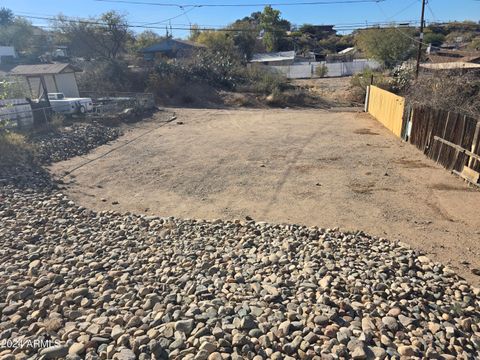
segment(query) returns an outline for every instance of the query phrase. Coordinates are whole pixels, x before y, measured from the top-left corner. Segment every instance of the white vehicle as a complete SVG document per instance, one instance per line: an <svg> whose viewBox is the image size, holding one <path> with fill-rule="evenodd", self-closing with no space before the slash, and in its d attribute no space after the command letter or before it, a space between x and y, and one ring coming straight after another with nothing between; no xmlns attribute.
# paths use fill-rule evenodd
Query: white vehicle
<svg viewBox="0 0 480 360"><path fill-rule="evenodd" d="M48 98L51 105L53 111L64 114L84 114L93 110L93 103L91 98L66 98L63 93L49 93Z"/></svg>

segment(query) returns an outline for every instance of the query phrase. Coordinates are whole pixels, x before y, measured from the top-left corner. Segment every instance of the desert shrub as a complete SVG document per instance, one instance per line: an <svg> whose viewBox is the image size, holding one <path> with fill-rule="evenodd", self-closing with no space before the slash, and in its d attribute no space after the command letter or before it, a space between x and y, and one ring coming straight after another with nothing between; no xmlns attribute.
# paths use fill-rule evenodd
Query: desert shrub
<svg viewBox="0 0 480 360"><path fill-rule="evenodd" d="M10 79L0 78L0 99L4 98L5 99L19 98L23 98L27 92L24 84L17 79Z"/></svg>
<svg viewBox="0 0 480 360"><path fill-rule="evenodd" d="M245 69L244 69L238 90L245 92L251 92L259 94L271 94L274 92L280 92L284 90L288 87L288 80L281 74L270 69L255 66Z"/></svg>
<svg viewBox="0 0 480 360"><path fill-rule="evenodd" d="M324 108L329 106L323 100L313 95L305 89L296 87L298 88L287 89L282 91L277 89L272 92L265 100L268 105L278 107L307 107Z"/></svg>
<svg viewBox="0 0 480 360"><path fill-rule="evenodd" d="M105 61L87 63L83 72L78 75L78 84L80 91L89 92L105 93L120 92L140 92L144 91L146 83L146 76L144 71L140 71L129 68L127 63L119 60Z"/></svg>
<svg viewBox="0 0 480 360"><path fill-rule="evenodd" d="M261 68L252 67L248 68L243 65L233 57L219 53L212 52L208 50L198 51L192 58L176 61L161 61L157 63L154 69L149 75L147 83L147 89L153 93L165 95L171 97L175 96L179 89L187 87L193 83L203 84L215 89L244 92L252 92L260 94L270 94L276 89L280 91L284 90L288 82L286 78L280 74ZM187 97L188 102L192 102L191 99Z"/></svg>
<svg viewBox="0 0 480 360"><path fill-rule="evenodd" d="M33 146L27 142L25 136L19 133L13 132L2 128L0 131L0 165L11 165L20 163L32 159L33 154L34 150Z"/></svg>
<svg viewBox="0 0 480 360"><path fill-rule="evenodd" d="M53 114L50 121L50 126L54 128L61 128L64 124L65 120L65 116L59 113L53 113Z"/></svg>
<svg viewBox="0 0 480 360"><path fill-rule="evenodd" d="M434 108L460 113L475 118L480 118L480 72L470 72L464 73L460 70L455 71L445 71L421 74L418 80L409 89L405 95L409 103L416 105L425 105Z"/></svg>
<svg viewBox="0 0 480 360"><path fill-rule="evenodd" d="M394 68L392 72L391 89L394 92L398 94L404 94L408 92L412 84L415 79L415 64L411 62L407 62L403 64Z"/></svg>
<svg viewBox="0 0 480 360"><path fill-rule="evenodd" d="M373 85L374 85L387 90L390 90L390 82L388 78L381 72L374 71L370 69L365 69L364 71L353 76L350 81L351 85L351 100L360 102L364 101L366 95L367 87L371 84L373 76Z"/></svg>
<svg viewBox="0 0 480 360"><path fill-rule="evenodd" d="M154 69L149 75L146 87L152 91L158 91L158 86L178 88L178 86L191 82L201 82L217 88L230 89L234 89L237 83L236 75L238 72L236 69L237 63L228 56L224 56L220 53L216 53L206 50L198 51L194 56L176 61L162 60L157 62Z"/></svg>
<svg viewBox="0 0 480 360"><path fill-rule="evenodd" d="M317 76L321 78L325 77L328 73L328 67L326 65L323 65L316 67L315 72L316 76Z"/></svg>

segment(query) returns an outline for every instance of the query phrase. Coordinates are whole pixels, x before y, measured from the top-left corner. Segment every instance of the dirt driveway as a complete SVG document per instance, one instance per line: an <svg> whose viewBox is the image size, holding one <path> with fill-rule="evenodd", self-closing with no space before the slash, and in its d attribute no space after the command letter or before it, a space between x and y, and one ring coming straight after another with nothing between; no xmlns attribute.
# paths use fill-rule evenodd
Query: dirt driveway
<svg viewBox="0 0 480 360"><path fill-rule="evenodd" d="M65 177L71 197L83 206L99 210L111 209L163 216L211 219L215 218L234 219L250 216L256 220L283 223L296 223L353 230L360 229L371 234L409 243L438 261L448 264L471 282L480 285L480 277L473 275L471 270L480 268L480 217L478 211L480 192L468 189L464 183L425 157L413 147L400 141L369 116L362 113L333 113L317 110L177 110L178 121L163 126L157 121L142 123L114 143L100 148L87 156L56 164L52 169L58 176L92 159L98 159L78 169L70 176Z"/></svg>

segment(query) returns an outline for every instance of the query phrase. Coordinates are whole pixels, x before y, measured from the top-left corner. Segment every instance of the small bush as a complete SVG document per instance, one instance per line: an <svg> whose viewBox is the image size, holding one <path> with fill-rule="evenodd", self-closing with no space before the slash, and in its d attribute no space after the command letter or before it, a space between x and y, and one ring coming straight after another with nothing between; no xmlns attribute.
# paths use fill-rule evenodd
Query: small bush
<svg viewBox="0 0 480 360"><path fill-rule="evenodd" d="M327 66L323 64L324 65L318 66L316 67L315 72L316 76L320 77L321 78L326 77L328 73L328 68Z"/></svg>
<svg viewBox="0 0 480 360"><path fill-rule="evenodd" d="M390 90L390 82L388 78L383 75L383 73L374 71L370 69L367 69L362 72L355 75L351 78L351 86L352 90L351 95L353 101L363 102L365 99L367 88L371 83L373 78L373 85L381 88L386 90Z"/></svg>
<svg viewBox="0 0 480 360"><path fill-rule="evenodd" d="M275 72L270 69L258 67L247 68L244 72L244 77L242 80L242 86L237 90L247 92L253 92L259 94L271 94L274 92L280 92L286 89L288 84L288 80L284 76L279 73Z"/></svg>
<svg viewBox="0 0 480 360"><path fill-rule="evenodd" d="M65 116L61 114L57 113L54 113L52 116L50 123L50 126L56 129L63 127L65 120Z"/></svg>
<svg viewBox="0 0 480 360"><path fill-rule="evenodd" d="M391 85L392 91L398 94L404 94L408 92L412 84L415 79L415 67L413 63L405 63L393 69L392 75L393 79Z"/></svg>
<svg viewBox="0 0 480 360"><path fill-rule="evenodd" d="M112 61L92 62L84 64L85 70L78 75L78 83L80 91L92 93L105 94L120 92L142 92L145 88L146 74L142 71L137 71L129 68L127 63L119 60L110 60Z"/></svg>
<svg viewBox="0 0 480 360"><path fill-rule="evenodd" d="M16 132L8 131L0 129L0 165L11 165L20 163L31 160L33 157L34 149L32 145L27 142L25 136Z"/></svg>

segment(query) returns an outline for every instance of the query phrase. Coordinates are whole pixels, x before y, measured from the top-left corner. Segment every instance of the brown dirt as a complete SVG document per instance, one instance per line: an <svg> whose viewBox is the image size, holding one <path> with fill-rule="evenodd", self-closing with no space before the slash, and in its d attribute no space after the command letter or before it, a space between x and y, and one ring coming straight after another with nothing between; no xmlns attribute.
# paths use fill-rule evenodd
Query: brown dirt
<svg viewBox="0 0 480 360"><path fill-rule="evenodd" d="M480 192L471 190L460 180L427 158L413 147L402 142L368 115L361 113L335 113L319 110L212 110L176 109L181 126L175 122L165 125L154 121L138 124L115 143L100 148L91 154L54 165L52 171L59 175L92 159L99 159L84 166L65 178L70 196L82 205L98 210L128 211L153 215L211 219L216 218L234 219L250 216L259 221L338 227L345 230L362 230L371 234L405 242L427 254L433 259L449 265L473 284L480 285L480 277L472 275L472 269L480 268L480 221L477 208L480 201ZM144 136L102 157L109 151L139 136ZM368 134L358 135L359 130Z"/></svg>
<svg viewBox="0 0 480 360"><path fill-rule="evenodd" d="M339 78L329 78L307 79L295 80L294 84L298 86L310 89L313 93L337 106L362 106L362 104L358 104L354 101L352 101L351 77L341 77Z"/></svg>

